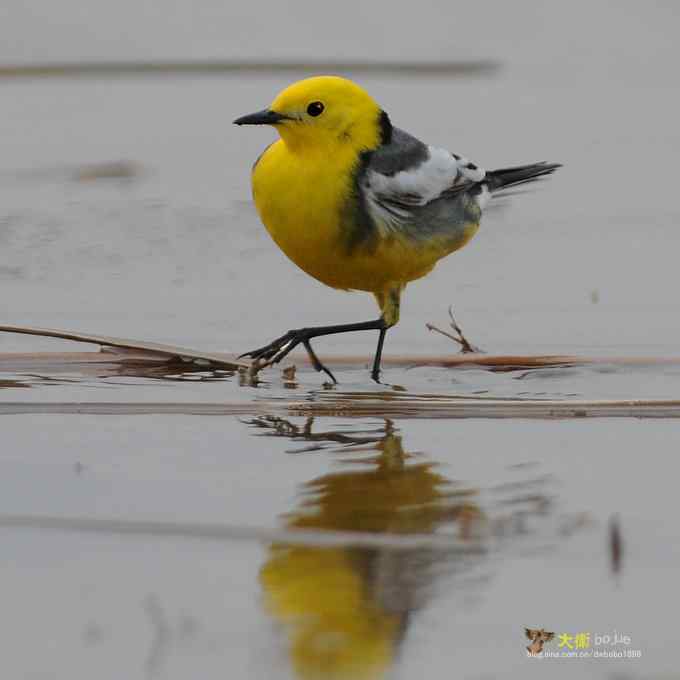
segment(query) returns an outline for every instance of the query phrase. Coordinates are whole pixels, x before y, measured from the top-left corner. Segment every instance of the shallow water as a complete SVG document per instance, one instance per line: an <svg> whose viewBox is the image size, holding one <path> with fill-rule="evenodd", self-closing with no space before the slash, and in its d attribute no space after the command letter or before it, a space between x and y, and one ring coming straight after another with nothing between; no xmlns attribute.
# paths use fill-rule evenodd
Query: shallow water
<svg viewBox="0 0 680 680"><path fill-rule="evenodd" d="M498 675L533 671L522 656L522 627L547 624L563 632L623 630L644 650L644 668L673 668L674 651L650 633L649 621L672 627L667 595L674 591L678 559L674 480L667 474L677 427L672 421L607 421L531 423L470 420L449 422L318 419L143 417L42 416L5 419L2 488L4 515L0 516L8 559L3 566L3 599L12 615L5 660L18 669L29 661L35 674L72 665L101 677L179 677L190 669L205 676L228 669L245 677L295 677L288 664L306 678L329 666L339 673L352 658L357 677L373 677L393 663L400 678L425 665L443 676L452 663L464 674L476 676L482 654L485 672ZM622 573L612 574L607 522L619 513L625 544ZM601 662L587 671L607 675L634 662ZM572 677L567 662L547 661L553 674ZM33 525L13 527L8 514L33 516ZM299 544L284 529L310 532ZM29 652L47 639L51 645L37 657ZM316 532L337 532L337 540L328 544ZM85 530L73 518L101 520ZM367 535L358 546L345 532ZM378 539L385 532L396 539L388 545ZM415 545L398 537L425 536Z"/></svg>
<svg viewBox="0 0 680 680"><path fill-rule="evenodd" d="M0 371L0 528L5 546L0 587L5 612L3 665L15 677L179 678L225 675L238 678L512 677L573 677L575 669L594 677L669 677L676 672L671 600L680 563L675 419L428 418L427 405L465 400L526 399L573 400L678 399L680 366L601 364L497 372L481 368L387 367L384 385L374 385L360 360L336 372L341 384L328 390L319 374L300 365L294 382L269 369L255 386L228 372L61 365ZM539 7L522 1L457 8L440 1L389 12L392 41L380 43L388 5L378 2L359 8L267 5L267 10L177 3L159 12L129 1L94 8L69 0L31 15L23 3L9 0L0 27L0 64L98 60L233 59L484 60L499 67L463 77L360 74L360 80L390 112L394 123L491 168L543 159L566 163L554 177L491 208L476 239L406 291L402 321L388 336L386 352L410 356L456 352L451 342L426 330L427 321L445 328L449 303L472 342L493 353L678 357L680 341L677 305L680 209L675 198L677 127L677 13L670 5L618 3ZM249 201L248 168L273 133L233 127L231 119L266 105L276 91L305 72L231 75L4 79L0 174L0 321L136 338L215 351L245 351L291 327L367 319L376 315L371 297L327 290L296 269L271 244ZM572 634L628 634L641 660L526 659L524 626ZM293 402L313 405L363 401L377 406L372 414L301 418L271 406ZM240 415L200 415L125 412L126 404L239 405ZM318 354L369 357L376 338L360 334L318 341ZM83 349L60 341L1 334L0 353ZM420 417L379 417L380 405L423 401ZM118 404L117 415L77 415L78 404ZM37 414L43 404L70 404L70 413Z"/></svg>

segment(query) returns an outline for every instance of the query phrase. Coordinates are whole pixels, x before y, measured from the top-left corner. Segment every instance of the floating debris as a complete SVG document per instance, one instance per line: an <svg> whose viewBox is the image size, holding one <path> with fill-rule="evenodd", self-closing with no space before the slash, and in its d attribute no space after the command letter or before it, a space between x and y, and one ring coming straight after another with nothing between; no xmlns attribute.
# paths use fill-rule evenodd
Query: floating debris
<svg viewBox="0 0 680 680"><path fill-rule="evenodd" d="M295 388L298 384L296 380L296 365L291 365L282 369L282 375L284 386L288 388Z"/></svg>
<svg viewBox="0 0 680 680"><path fill-rule="evenodd" d="M71 176L73 180L81 182L91 182L99 180L131 180L139 178L143 173L142 167L135 162L122 160L118 161L97 163L81 166L72 171Z"/></svg>
<svg viewBox="0 0 680 680"><path fill-rule="evenodd" d="M499 61L486 59L481 60L389 61L329 60L283 59L274 61L256 60L205 60L183 61L125 61L61 62L22 64L8 64L0 67L0 78L59 78L154 76L165 75L215 75L222 76L226 74L297 74L314 72L346 73L406 77L410 76L473 77L494 75L500 68Z"/></svg>
<svg viewBox="0 0 680 680"><path fill-rule="evenodd" d="M619 519L618 515L614 515L610 518L609 525L609 546L610 566L612 574L616 576L620 574L622 568L623 550L623 544Z"/></svg>
<svg viewBox="0 0 680 680"><path fill-rule="evenodd" d="M30 335L40 337L49 337L89 344L100 345L102 352L117 353L134 352L141 356L145 354L151 358L164 357L167 362L190 362L203 367L209 367L231 370L247 369L248 365L226 354L218 354L158 343L132 340L123 338L89 334L52 329L4 325L0 325L0 332ZM5 357L12 359L12 355L0 355L0 361ZM25 359L27 355L21 355Z"/></svg>
<svg viewBox="0 0 680 680"><path fill-rule="evenodd" d="M460 345L461 353L481 353L480 349L472 345L467 339L456 321L452 310L452 306L449 306L448 312L449 314L451 327L455 335L440 329L432 324L426 324L426 328L430 331L435 331L449 338Z"/></svg>

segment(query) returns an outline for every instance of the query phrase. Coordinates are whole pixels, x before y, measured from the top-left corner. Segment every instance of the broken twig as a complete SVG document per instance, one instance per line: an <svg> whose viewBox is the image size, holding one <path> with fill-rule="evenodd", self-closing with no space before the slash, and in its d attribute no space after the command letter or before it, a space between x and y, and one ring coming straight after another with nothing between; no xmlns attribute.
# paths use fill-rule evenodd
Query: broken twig
<svg viewBox="0 0 680 680"><path fill-rule="evenodd" d="M455 334L442 330L432 324L428 323L426 324L427 330L437 332L449 338L458 344L461 349L461 353L480 353L483 351L471 344L464 335L453 314L452 307L450 305L448 311L450 319L450 324Z"/></svg>

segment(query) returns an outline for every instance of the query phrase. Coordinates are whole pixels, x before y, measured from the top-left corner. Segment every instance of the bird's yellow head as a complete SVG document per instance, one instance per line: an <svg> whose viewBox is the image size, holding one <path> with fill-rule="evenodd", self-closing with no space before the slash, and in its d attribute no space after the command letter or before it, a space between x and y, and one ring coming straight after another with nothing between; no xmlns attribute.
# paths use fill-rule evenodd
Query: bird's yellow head
<svg viewBox="0 0 680 680"><path fill-rule="evenodd" d="M335 76L318 76L294 83L278 94L268 109L236 119L236 125L254 124L267 124L275 126L285 143L293 150L327 150L342 146L358 151L377 148L380 144L389 141L391 126L387 116L365 90L350 80Z"/></svg>

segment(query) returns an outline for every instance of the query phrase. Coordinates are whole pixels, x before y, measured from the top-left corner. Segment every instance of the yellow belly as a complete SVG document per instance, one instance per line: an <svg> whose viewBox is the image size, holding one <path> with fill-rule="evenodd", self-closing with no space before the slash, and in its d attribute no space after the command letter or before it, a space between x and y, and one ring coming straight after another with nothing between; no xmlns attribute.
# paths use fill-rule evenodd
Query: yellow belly
<svg viewBox="0 0 680 680"><path fill-rule="evenodd" d="M439 240L418 244L405 236L391 234L379 239L373 248L348 250L346 236L342 232L342 208L352 190L352 171L356 158L353 152L343 156L337 153L330 157L311 152L301 156L290 152L282 141L277 141L263 154L253 170L253 196L261 219L275 242L292 261L311 276L334 288L381 292L395 284L403 284L426 275L442 257L464 245L477 232L478 224L469 224L456 242Z"/></svg>

